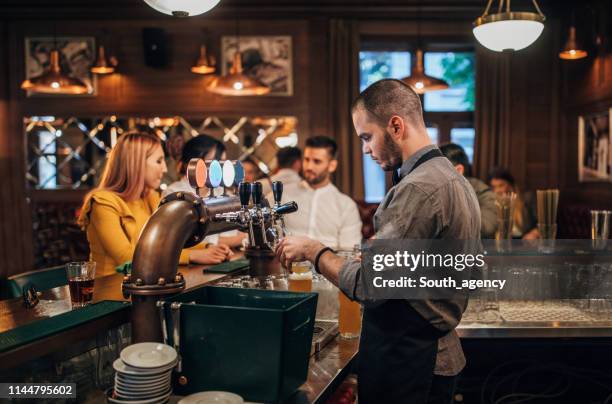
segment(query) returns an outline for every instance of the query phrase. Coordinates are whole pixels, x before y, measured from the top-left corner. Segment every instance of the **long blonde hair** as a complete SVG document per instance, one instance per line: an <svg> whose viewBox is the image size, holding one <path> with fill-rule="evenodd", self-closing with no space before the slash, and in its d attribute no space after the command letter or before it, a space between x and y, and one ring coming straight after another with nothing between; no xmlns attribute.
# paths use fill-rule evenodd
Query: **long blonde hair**
<svg viewBox="0 0 612 404"><path fill-rule="evenodd" d="M90 202L91 197L96 191L103 190L114 192L120 197L126 201L130 201L145 197L150 190L146 188L145 181L146 162L147 158L151 156L157 146L161 146L161 140L153 135L141 132L130 132L121 136L111 151L101 178L99 185L93 190L86 195L82 209L86 209Z"/></svg>

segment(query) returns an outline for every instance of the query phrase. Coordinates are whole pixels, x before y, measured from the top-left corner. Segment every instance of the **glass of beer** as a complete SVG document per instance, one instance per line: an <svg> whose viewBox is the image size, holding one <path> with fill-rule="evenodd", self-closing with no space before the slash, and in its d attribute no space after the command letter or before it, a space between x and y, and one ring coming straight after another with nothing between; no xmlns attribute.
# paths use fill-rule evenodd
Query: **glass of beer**
<svg viewBox="0 0 612 404"><path fill-rule="evenodd" d="M309 261L304 261L300 262L295 262L291 264L291 272L288 278L289 282L289 291L306 292L311 292L312 288L312 284L313 276L311 269L311 265Z"/></svg>
<svg viewBox="0 0 612 404"><path fill-rule="evenodd" d="M66 267L70 293L71 301L73 307L82 307L91 303L93 298L94 285L95 277L96 263L92 261L85 261L81 262L69 262Z"/></svg>
<svg viewBox="0 0 612 404"><path fill-rule="evenodd" d="M361 323L362 319L361 312L361 305L357 302L352 301L341 291L338 292L339 300L339 310L338 323L340 336L346 339L350 339L359 337L361 329Z"/></svg>

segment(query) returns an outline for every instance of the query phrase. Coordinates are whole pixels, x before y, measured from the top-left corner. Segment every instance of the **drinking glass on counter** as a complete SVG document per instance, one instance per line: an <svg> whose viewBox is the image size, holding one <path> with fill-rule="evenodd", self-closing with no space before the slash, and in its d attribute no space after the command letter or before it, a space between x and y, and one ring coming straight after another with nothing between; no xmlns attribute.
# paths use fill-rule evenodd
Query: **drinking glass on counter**
<svg viewBox="0 0 612 404"><path fill-rule="evenodd" d="M557 230L557 211L559 199L559 189L548 189L546 190L537 190L537 205L538 229L541 235L541 239L540 252L547 253L552 253L554 249Z"/></svg>
<svg viewBox="0 0 612 404"><path fill-rule="evenodd" d="M67 275L69 286L71 301L73 307L82 307L91 303L93 299L95 277L96 265L95 261L83 261L81 262L69 262L66 266Z"/></svg>
<svg viewBox="0 0 612 404"><path fill-rule="evenodd" d="M602 250L606 248L607 240L609 235L610 221L610 216L612 215L612 211L604 210L591 210L591 231L592 245L594 249Z"/></svg>
<svg viewBox="0 0 612 404"><path fill-rule="evenodd" d="M311 265L309 261L302 261L300 262L295 262L291 264L291 272L288 277L289 285L289 290L299 292L311 292L312 288L312 284L313 276L311 269Z"/></svg>
<svg viewBox="0 0 612 404"><path fill-rule="evenodd" d="M513 222L513 216L516 197L516 193L512 192L508 192L497 196L496 200L497 216L497 222L498 226L495 237L497 249L500 251L509 251L511 248L511 244L509 240L512 238Z"/></svg>
<svg viewBox="0 0 612 404"><path fill-rule="evenodd" d="M350 339L359 337L361 329L361 323L362 319L361 306L358 302L351 301L342 291L338 291L339 305L338 327L341 338Z"/></svg>

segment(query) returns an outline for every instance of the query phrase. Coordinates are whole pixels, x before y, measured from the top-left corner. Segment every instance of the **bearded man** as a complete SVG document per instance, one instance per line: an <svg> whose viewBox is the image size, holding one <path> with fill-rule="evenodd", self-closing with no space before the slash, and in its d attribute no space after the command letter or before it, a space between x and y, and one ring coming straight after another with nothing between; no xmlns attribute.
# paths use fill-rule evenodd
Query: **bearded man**
<svg viewBox="0 0 612 404"><path fill-rule="evenodd" d="M393 299L372 301L372 297L366 295L368 288L366 283L372 269L356 260L344 260L316 239L290 236L281 241L276 250L277 257L286 265L295 261L310 260L316 270L340 288L348 298L361 302L363 306L363 319L358 360L358 390L360 403L452 403L456 377L463 368L466 361L455 329L467 304L467 294L457 293L447 298ZM354 103L351 111L355 129L363 144L362 150L387 171L394 171L394 186L387 192L374 217L375 237L378 241L441 240L441 244L452 244L452 240L475 240L480 244L480 212L478 200L470 184L453 166L431 142L425 126L420 99L413 89L399 80L385 79L375 83L362 92Z"/></svg>
<svg viewBox="0 0 612 404"><path fill-rule="evenodd" d="M338 164L336 156L337 152L337 146L334 140L325 136L315 136L307 139L303 156L302 166L304 181L284 186L283 201L296 201L299 207L298 213L291 215L286 215L284 219L289 235L304 236L318 240L324 245L334 249L351 250L361 242L362 236L361 232L362 224L356 203L348 196L340 192L331 181L331 175L336 171Z"/></svg>

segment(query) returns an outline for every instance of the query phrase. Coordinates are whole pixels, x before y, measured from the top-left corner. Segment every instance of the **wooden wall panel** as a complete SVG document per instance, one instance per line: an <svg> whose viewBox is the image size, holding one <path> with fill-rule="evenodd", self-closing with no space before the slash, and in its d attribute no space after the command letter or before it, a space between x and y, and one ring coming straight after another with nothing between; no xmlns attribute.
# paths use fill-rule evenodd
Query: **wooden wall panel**
<svg viewBox="0 0 612 404"><path fill-rule="evenodd" d="M188 117L197 117L212 114L237 116L242 115L292 115L298 117L298 132L302 141L310 132L312 122L309 118L310 98L313 94L309 56L314 50L308 40L310 27L307 20L241 20L238 27L240 35L288 35L292 37L293 67L293 95L261 97L223 97L206 92L204 87L208 79L190 72L190 68L195 61L205 28L209 33L209 46L218 59L221 37L236 34L236 20L178 19L167 18L163 20L67 21L42 22L38 21L17 21L2 25L0 112L0 171L6 187L0 198L0 215L2 231L0 241L0 260L11 263L10 269L2 269L1 275L30 270L32 261L31 214L24 179L25 157L22 117L32 115L49 115L98 116L112 114L149 116L178 114ZM110 41L119 60L118 74L98 77L98 92L94 97L28 97L19 87L24 77L24 38L28 36L52 36L55 30L58 36L101 36L106 29L111 32ZM144 27L162 27L168 34L171 48L170 65L164 69L154 69L145 66L142 45L142 31ZM326 30L317 33L321 45L326 39Z"/></svg>
<svg viewBox="0 0 612 404"><path fill-rule="evenodd" d="M603 208L612 209L612 183L578 183L578 119L580 115L605 111L612 107L612 5L609 1L597 0L592 2L598 20L592 23L597 25L597 30L604 40L603 44L598 47L590 46L590 54L586 59L575 61L562 62L561 72L563 81L561 87L563 114L560 120L561 147L560 160L564 162L559 168L559 174L564 188L568 190L567 195L569 202L587 204L594 208Z"/></svg>

